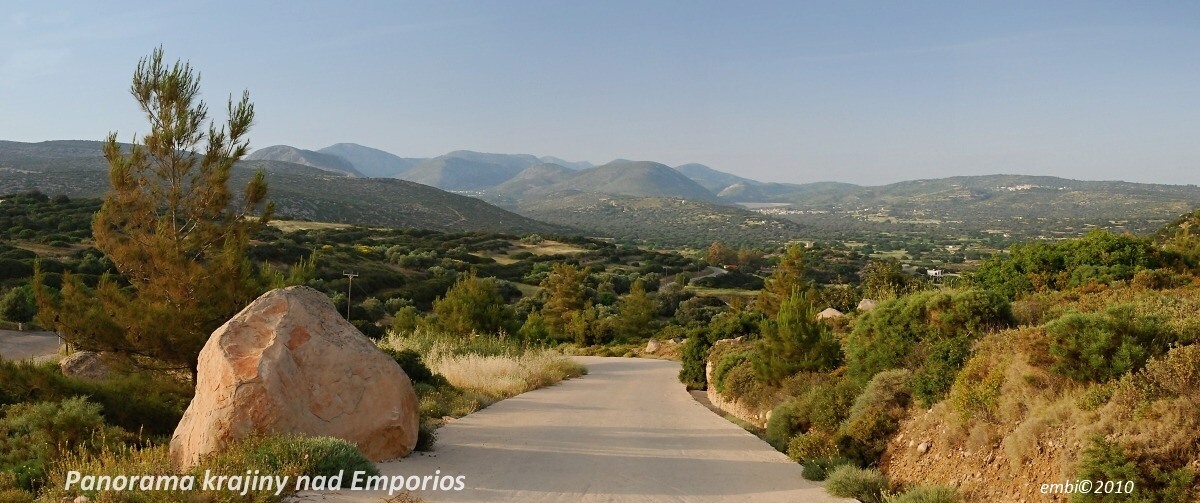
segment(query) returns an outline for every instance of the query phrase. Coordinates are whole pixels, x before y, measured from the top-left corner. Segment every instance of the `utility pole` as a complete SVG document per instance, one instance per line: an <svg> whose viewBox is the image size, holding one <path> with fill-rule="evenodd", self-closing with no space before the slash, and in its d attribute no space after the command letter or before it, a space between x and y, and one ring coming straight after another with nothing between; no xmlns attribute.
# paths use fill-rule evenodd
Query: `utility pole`
<svg viewBox="0 0 1200 503"><path fill-rule="evenodd" d="M343 271L343 275L349 278L349 281L347 295L347 309L346 320L349 321L351 316L351 305L352 282L354 277L360 276L356 273Z"/></svg>

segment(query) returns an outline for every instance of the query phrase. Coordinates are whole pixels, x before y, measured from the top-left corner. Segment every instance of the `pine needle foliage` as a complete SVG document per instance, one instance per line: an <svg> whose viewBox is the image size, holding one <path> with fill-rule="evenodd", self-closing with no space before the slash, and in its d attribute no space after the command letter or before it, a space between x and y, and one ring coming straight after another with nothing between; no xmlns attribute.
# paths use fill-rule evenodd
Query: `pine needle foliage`
<svg viewBox="0 0 1200 503"><path fill-rule="evenodd" d="M142 367L195 370L199 352L210 333L261 293L264 285L246 254L250 233L270 220L273 207L266 199L267 184L262 170L251 179L237 203L228 186L231 169L250 149L246 135L254 120L254 108L245 92L239 101L228 100L228 121L219 126L208 118L208 108L200 98L199 76L188 63L165 64L161 47L138 63L130 91L150 123L152 130L127 148L117 142L117 133L110 133L104 146L111 187L93 221L95 244L114 264L122 279L105 276L93 290L71 274L64 274L62 290L56 293L42 284L40 271L34 276L42 324L53 327L76 348L110 352Z"/></svg>

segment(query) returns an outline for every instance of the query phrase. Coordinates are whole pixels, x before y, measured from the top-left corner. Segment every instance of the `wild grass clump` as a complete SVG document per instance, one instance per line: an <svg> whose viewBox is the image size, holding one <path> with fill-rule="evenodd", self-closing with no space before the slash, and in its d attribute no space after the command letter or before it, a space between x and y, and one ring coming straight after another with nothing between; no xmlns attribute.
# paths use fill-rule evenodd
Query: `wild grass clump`
<svg viewBox="0 0 1200 503"><path fill-rule="evenodd" d="M123 445L89 453L81 453L68 456L53 468L41 501L70 501L78 496L85 496L95 503L120 502L168 503L188 502L256 502L271 503L280 502L294 491L296 476L335 475L343 471L348 475L356 470L377 476L380 472L354 445L337 438L288 435L284 436L246 438L234 443L220 453L209 457L185 473L197 479L192 491L178 490L146 491L81 491L74 485L70 491L66 490L67 473L100 474L179 475L173 471L167 444L138 449ZM286 489L276 497L274 489L251 491L245 496L229 491L202 491L205 472L220 475L242 475L255 472L290 477Z"/></svg>
<svg viewBox="0 0 1200 503"><path fill-rule="evenodd" d="M842 465L834 468L829 472L825 482L825 488L831 495L839 497L850 497L858 499L861 503L883 503L883 493L888 487L888 482L885 476L877 469L864 469L849 465Z"/></svg>
<svg viewBox="0 0 1200 503"><path fill-rule="evenodd" d="M921 485L909 489L899 494L886 499L886 503L956 503L962 500L956 488L950 486L932 485Z"/></svg>
<svg viewBox="0 0 1200 503"><path fill-rule="evenodd" d="M808 480L817 481L823 481L827 479L829 472L840 466L854 466L854 462L845 458L837 457L821 457L815 458L807 459L802 462L802 477Z"/></svg>
<svg viewBox="0 0 1200 503"><path fill-rule="evenodd" d="M479 403L478 409L498 400L557 383L564 379L583 375L587 370L568 356L548 349L526 345L511 340L480 336L458 337L434 336L419 331L409 336L392 335L381 342L381 346L399 352L409 350L417 352L430 371L445 378L446 382L466 393L443 390L438 386L438 395L430 394L426 397L458 399L470 392L488 403Z"/></svg>
<svg viewBox="0 0 1200 503"><path fill-rule="evenodd" d="M285 436L247 438L231 445L224 451L208 458L185 474L196 476L196 487L190 490L123 491L82 491L76 486L69 491L65 489L68 472L73 471L91 475L174 475L168 447L164 445L138 449L126 445L91 453L79 453L66 458L54 468L42 497L45 501L69 501L81 494L96 503L119 502L170 503L250 502L275 503L294 492L296 476L335 475L344 470L347 475L359 470L377 476L379 471L349 442L328 437ZM220 475L242 475L256 470L264 474L288 476L290 482L282 494L277 496L274 489L253 491L244 496L230 491L213 492L200 490L205 472Z"/></svg>

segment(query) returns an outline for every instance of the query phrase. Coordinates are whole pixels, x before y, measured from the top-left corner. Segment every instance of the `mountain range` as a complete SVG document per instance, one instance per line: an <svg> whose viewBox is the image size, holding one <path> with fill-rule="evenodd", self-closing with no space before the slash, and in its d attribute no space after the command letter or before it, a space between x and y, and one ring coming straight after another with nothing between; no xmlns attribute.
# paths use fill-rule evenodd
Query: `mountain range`
<svg viewBox="0 0 1200 503"><path fill-rule="evenodd" d="M355 176L337 161L330 162L331 155L296 149L274 149L267 152L281 153L298 162L267 159L245 160L236 164L230 177L234 189L244 186L257 168L265 170L269 188L269 198L277 205L277 215L285 218L386 227L404 227L450 231L479 231L502 232L520 235L531 233L575 233L574 229L530 219L473 198L404 180ZM33 143L0 141L0 194L37 190L51 195L64 194L73 197L100 197L109 189L108 165L101 155L101 141L52 141Z"/></svg>
<svg viewBox="0 0 1200 503"><path fill-rule="evenodd" d="M503 230L507 232L570 232L673 244L700 244L711 237L732 242L783 242L805 238L846 238L848 233L975 233L1049 237L1076 234L1094 226L1143 233L1200 205L1200 187L1074 180L1043 176L1013 175L967 176L870 186L833 182L798 184L761 182L695 163L672 167L656 162L618 159L601 165L546 156L455 151L431 158L405 157L351 143L341 143L313 151L279 144L254 151L239 166L234 178L249 176L251 167L265 167L280 212L299 218L378 225L461 230ZM33 188L72 195L99 195L108 187L98 142L66 141L27 143L0 141L0 193Z"/></svg>

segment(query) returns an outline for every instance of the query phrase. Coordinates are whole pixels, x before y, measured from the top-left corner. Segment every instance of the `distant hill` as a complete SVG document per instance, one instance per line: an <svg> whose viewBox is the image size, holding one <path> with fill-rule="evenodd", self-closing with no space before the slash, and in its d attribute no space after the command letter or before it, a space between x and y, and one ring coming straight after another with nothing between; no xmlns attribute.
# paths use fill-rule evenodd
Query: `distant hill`
<svg viewBox="0 0 1200 503"><path fill-rule="evenodd" d="M541 193L564 191L573 191L643 197L677 197L690 200L718 202L715 195L677 171L665 165L653 162L618 160L604 165L580 171L574 176L543 189Z"/></svg>
<svg viewBox="0 0 1200 503"><path fill-rule="evenodd" d="M716 170L702 164L690 163L674 167L675 169L714 194L718 193L735 184L759 185L759 182L727 173Z"/></svg>
<svg viewBox="0 0 1200 503"><path fill-rule="evenodd" d="M487 231L517 234L573 232L566 228L529 219L478 200L403 180L349 177L345 174L305 165L273 160L242 161L234 167L230 184L235 190L244 186L257 168L266 170L269 187L268 197L276 203L278 215L291 218L385 227L434 229L448 231ZM0 142L0 194L37 190L50 195L63 194L73 197L100 197L108 190L107 163L100 154L101 142L69 142L32 143Z"/></svg>
<svg viewBox="0 0 1200 503"><path fill-rule="evenodd" d="M733 245L747 245L780 244L803 237L807 229L801 224L735 207L674 197L630 197L568 191L555 193L523 201L516 207L519 213L536 219L584 230L592 236L607 236L630 241L645 241L653 244L669 246L705 246L716 240Z"/></svg>
<svg viewBox="0 0 1200 503"><path fill-rule="evenodd" d="M400 178L448 190L459 191L474 191L487 189L500 184L515 176L527 167L543 163L537 157L521 154L492 154L467 151L455 151L420 163L400 175Z"/></svg>
<svg viewBox="0 0 1200 503"><path fill-rule="evenodd" d="M265 160L287 162L309 166L328 171L336 172L360 177L365 175L359 171L348 161L338 156L284 145L275 145L255 150L244 158L248 161Z"/></svg>
<svg viewBox="0 0 1200 503"><path fill-rule="evenodd" d="M551 156L543 156L539 159L546 164L556 164L572 170L580 170L590 168L595 166L591 162L585 161L573 162L567 161L557 157Z"/></svg>
<svg viewBox="0 0 1200 503"><path fill-rule="evenodd" d="M367 177L382 178L394 178L428 159L422 158L403 158L388 152L352 143L339 143L318 150L317 152L332 155L347 161L358 171Z"/></svg>
<svg viewBox="0 0 1200 503"><path fill-rule="evenodd" d="M486 191L485 199L492 199L512 203L524 198L531 193L566 182L580 173L557 164L544 163L528 167L510 179Z"/></svg>

